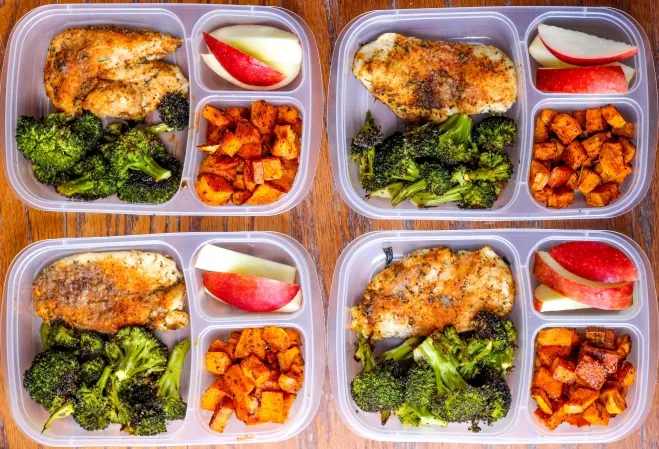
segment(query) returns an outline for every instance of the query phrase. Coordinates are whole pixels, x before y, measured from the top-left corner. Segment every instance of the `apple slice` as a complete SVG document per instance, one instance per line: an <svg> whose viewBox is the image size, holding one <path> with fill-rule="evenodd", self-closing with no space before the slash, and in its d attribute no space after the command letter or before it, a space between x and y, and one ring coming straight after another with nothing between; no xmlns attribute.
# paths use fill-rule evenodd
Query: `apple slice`
<svg viewBox="0 0 659 449"><path fill-rule="evenodd" d="M536 86L540 91L559 93L594 94L623 94L627 92L628 86L624 72L620 66L608 65L606 66L563 68L538 68L536 75Z"/></svg>
<svg viewBox="0 0 659 449"><path fill-rule="evenodd" d="M272 86L278 84L286 78L284 74L265 64L259 60L215 38L207 33L203 33L205 41L209 49L225 71L234 78L245 84L252 86Z"/></svg>
<svg viewBox="0 0 659 449"><path fill-rule="evenodd" d="M538 34L549 51L561 61L578 65L599 65L623 60L631 57L637 53L638 47L580 32L549 25L541 24L538 28Z"/></svg>
<svg viewBox="0 0 659 449"><path fill-rule="evenodd" d="M545 284L550 288L576 301L596 308L610 310L619 310L632 307L634 284L629 282L621 283L604 283L589 280L570 272L564 268L545 251L536 252L533 273L540 282Z"/></svg>
<svg viewBox="0 0 659 449"><path fill-rule="evenodd" d="M296 273L296 267L233 251L210 244L207 244L200 249L195 262L195 268L206 271L222 272L226 272L259 276L288 283L295 283Z"/></svg>
<svg viewBox="0 0 659 449"><path fill-rule="evenodd" d="M214 296L226 303L243 311L258 313L274 312L281 309L294 300L300 291L300 286L258 276L231 273L211 272L204 272L202 276L204 287Z"/></svg>
<svg viewBox="0 0 659 449"><path fill-rule="evenodd" d="M560 244L549 250L549 255L559 264L568 271L578 276L594 281L608 283L632 282L638 279L637 268L629 257L617 248L601 242L591 241L574 241Z"/></svg>
<svg viewBox="0 0 659 449"><path fill-rule="evenodd" d="M540 284L534 291L534 309L539 312L550 312L570 310L576 310L590 308L590 306L573 300L555 291L544 284Z"/></svg>
<svg viewBox="0 0 659 449"><path fill-rule="evenodd" d="M229 82L237 86L248 90L259 91L266 91L275 90L290 84L297 76L301 66L288 66L286 78L277 84L270 86L255 86L244 83L231 76L222 66L212 54L202 54L201 57L208 67L219 76Z"/></svg>

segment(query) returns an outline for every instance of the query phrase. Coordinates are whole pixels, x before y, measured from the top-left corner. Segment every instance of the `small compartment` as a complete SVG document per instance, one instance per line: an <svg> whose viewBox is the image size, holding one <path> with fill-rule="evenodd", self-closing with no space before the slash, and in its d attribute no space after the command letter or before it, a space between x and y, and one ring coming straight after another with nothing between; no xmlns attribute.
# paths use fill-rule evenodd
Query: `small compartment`
<svg viewBox="0 0 659 449"><path fill-rule="evenodd" d="M293 312L252 313L243 311L221 302L207 294L204 288L202 277L203 271L194 266L201 247L196 249L190 263L190 269L196 306L203 317L210 321L219 321L234 322L238 319L271 321L290 320L303 313L309 301L318 300L313 298L309 283L309 277L305 266L299 255L290 251L274 241L262 241L258 242L242 241L225 241L218 240L206 242L203 246L209 244L248 255L296 267L296 276L295 283L301 286L302 300L302 307L299 311Z"/></svg>
<svg viewBox="0 0 659 449"><path fill-rule="evenodd" d="M616 97L598 99L572 98L564 98L546 99L535 106L531 114L532 120L527 124L528 142L529 147L522 159L524 164L521 168L522 181L528 182L530 174L530 167L533 156L533 139L535 120L543 109L551 109L561 113L570 114L574 111L583 111L587 109L601 107L611 104L619 111L626 121L634 124L634 138L629 140L636 146L636 153L630 164L632 165L633 171L619 187L621 196L605 207L592 207L587 204L585 198L581 192L575 192L575 199L573 204L563 209L554 209L546 207L534 199L528 183L523 189L522 195L527 195L531 203L542 210L550 219L555 215L565 215L565 209L574 209L580 211L592 211L598 214L609 213L613 215L615 211L619 210L635 201L644 190L644 185L651 174L644 162L648 159L650 150L648 140L647 117L640 105L635 100Z"/></svg>
<svg viewBox="0 0 659 449"><path fill-rule="evenodd" d="M203 425L205 430L214 441L228 440L239 440L246 435L253 435L263 438L269 438L276 434L286 432L292 427L296 426L309 412L309 399L312 389L313 352L314 348L309 337L304 329L294 324L286 323L270 323L262 319L258 324L235 325L215 326L206 328L199 337L199 343L196 349L198 365L194 368L198 374L198 391L194 393L195 420ZM232 331L241 331L246 328L262 328L267 325L273 325L283 328L291 328L297 330L302 338L301 350L305 361L304 382L289 412L288 418L284 424L270 423L265 423L249 426L237 419L235 414L231 417L224 431L220 433L214 431L207 426L213 413L200 408L200 400L207 388L212 384L216 377L205 369L205 355L212 341L218 338L227 341Z"/></svg>

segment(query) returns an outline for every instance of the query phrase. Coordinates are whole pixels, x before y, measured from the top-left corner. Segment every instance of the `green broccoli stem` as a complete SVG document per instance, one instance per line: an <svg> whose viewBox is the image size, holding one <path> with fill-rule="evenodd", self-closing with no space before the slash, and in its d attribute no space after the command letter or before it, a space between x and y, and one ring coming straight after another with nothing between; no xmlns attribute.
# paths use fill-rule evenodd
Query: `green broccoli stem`
<svg viewBox="0 0 659 449"><path fill-rule="evenodd" d="M436 206L443 203L458 201L462 199L462 194L472 187L468 184L464 185L458 186L448 190L445 194L440 196L432 194L428 192L422 192L418 193L413 196L413 201L415 205L427 207Z"/></svg>
<svg viewBox="0 0 659 449"><path fill-rule="evenodd" d="M418 346L423 339L422 337L411 337L406 339L402 344L394 348L383 353L381 357L385 360L393 360L400 361L409 359L412 355L413 350Z"/></svg>
<svg viewBox="0 0 659 449"><path fill-rule="evenodd" d="M358 332L358 336L357 349L355 353L355 359L362 364L363 368L362 372L366 373L372 370L376 365L376 363L372 353L371 342L367 337L363 336L361 332Z"/></svg>
<svg viewBox="0 0 659 449"><path fill-rule="evenodd" d="M41 324L40 331L40 336L42 344L42 347L44 351L48 349L49 349L50 345L48 339L48 338L50 331L50 325L45 322Z"/></svg>
<svg viewBox="0 0 659 449"><path fill-rule="evenodd" d="M45 423L41 433L45 432L51 425L55 420L65 418L71 415L74 411L74 407L72 402L67 402L59 409L53 413Z"/></svg>
<svg viewBox="0 0 659 449"><path fill-rule="evenodd" d="M427 180L422 179L406 186L397 193L393 198L391 202L392 206L396 206L403 201L417 193L422 191L426 189L427 185Z"/></svg>
<svg viewBox="0 0 659 449"><path fill-rule="evenodd" d="M74 196L72 195L83 193L93 189L95 185L94 181L90 179L91 177L88 173L77 178L64 183L58 186L57 189L59 193L65 196Z"/></svg>
<svg viewBox="0 0 659 449"><path fill-rule="evenodd" d="M164 123L160 123L160 124L151 125L151 126L144 128L144 131L156 135L163 133L170 132L174 130L174 129Z"/></svg>
<svg viewBox="0 0 659 449"><path fill-rule="evenodd" d="M474 357L470 361L466 363L461 365L458 369L461 376L469 379L474 377L477 373L477 367L478 363L492 351L492 341L488 341L488 343L483 347L479 348L478 352L474 355L469 353L469 355Z"/></svg>
<svg viewBox="0 0 659 449"><path fill-rule="evenodd" d="M185 358L190 348L190 340L186 339L176 345L171 354L165 371L159 380L159 388L158 392L161 397L165 398L174 397L178 397L179 394L180 378L182 371Z"/></svg>
<svg viewBox="0 0 659 449"><path fill-rule="evenodd" d="M373 198L380 198L391 199L395 197L405 186L403 182L395 182L388 185L383 188L369 193L367 196L368 199Z"/></svg>
<svg viewBox="0 0 659 449"><path fill-rule="evenodd" d="M450 392L467 388L468 386L467 382L462 378L454 365L446 354L434 345L432 337L428 337L413 351L416 359L422 358L426 360L435 372L438 392L443 395Z"/></svg>
<svg viewBox="0 0 659 449"><path fill-rule="evenodd" d="M172 174L170 170L165 169L158 164L153 158L149 156L145 156L141 162L135 163L130 165L130 168L136 169L141 171L155 179L157 181L165 180L170 178Z"/></svg>

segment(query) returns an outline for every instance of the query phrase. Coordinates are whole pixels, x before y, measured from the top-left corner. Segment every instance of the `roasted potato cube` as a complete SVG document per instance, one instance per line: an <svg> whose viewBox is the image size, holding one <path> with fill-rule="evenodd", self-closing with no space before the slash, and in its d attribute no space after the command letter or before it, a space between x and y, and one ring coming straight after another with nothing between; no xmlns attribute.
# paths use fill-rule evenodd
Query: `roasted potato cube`
<svg viewBox="0 0 659 449"><path fill-rule="evenodd" d="M594 346L601 347L607 349L616 349L616 330L612 328L605 328L592 326L588 326L585 331L585 337L586 341L590 343Z"/></svg>
<svg viewBox="0 0 659 449"><path fill-rule="evenodd" d="M636 369L632 363L627 361L621 363L619 368L616 373L616 378L625 388L629 388L634 383L636 376Z"/></svg>
<svg viewBox="0 0 659 449"><path fill-rule="evenodd" d="M219 339L216 339L210 344L208 352L225 352L233 360L235 360L235 343L225 342Z"/></svg>
<svg viewBox="0 0 659 449"><path fill-rule="evenodd" d="M565 360L560 358L555 358L551 366L551 371L553 378L559 381L564 384L570 385L576 382L575 365L570 361Z"/></svg>
<svg viewBox="0 0 659 449"><path fill-rule="evenodd" d="M283 166L281 160L277 157L270 157L261 159L262 164L263 168L264 180L269 181L279 179L283 176Z"/></svg>
<svg viewBox="0 0 659 449"><path fill-rule="evenodd" d="M264 179L264 169L263 164L261 160L255 160L248 163L251 164L251 171L254 183L258 185L259 184L263 184L265 180Z"/></svg>
<svg viewBox="0 0 659 449"><path fill-rule="evenodd" d="M261 399L261 420L265 422L284 423L286 418L284 402L284 392L268 392L263 392Z"/></svg>
<svg viewBox="0 0 659 449"><path fill-rule="evenodd" d="M586 112L587 111L583 110L572 111L572 115L582 128L583 129L587 128L586 127Z"/></svg>
<svg viewBox="0 0 659 449"><path fill-rule="evenodd" d="M217 152L218 152L220 148L220 144L207 141L206 143L197 146L197 149L209 155L213 155Z"/></svg>
<svg viewBox="0 0 659 449"><path fill-rule="evenodd" d="M235 191L245 190L246 188L244 177L244 173L237 173L236 178L233 182L233 187Z"/></svg>
<svg viewBox="0 0 659 449"><path fill-rule="evenodd" d="M565 420L565 422L573 426L577 427L590 426L590 422L584 419L583 414L579 413L581 414L570 414L566 415Z"/></svg>
<svg viewBox="0 0 659 449"><path fill-rule="evenodd" d="M550 430L554 430L561 424L566 421L567 415L565 412L564 408L562 405L555 409L555 410L545 423L545 424Z"/></svg>
<svg viewBox="0 0 659 449"><path fill-rule="evenodd" d="M233 189L226 179L221 176L206 174L201 174L198 178L195 187L197 193L203 202L210 205L221 205L225 204L230 200L233 193Z"/></svg>
<svg viewBox="0 0 659 449"><path fill-rule="evenodd" d="M575 372L582 382L584 384L590 389L597 390L601 389L607 377L606 369L602 366L594 359L585 354L580 356L579 360L576 367Z"/></svg>
<svg viewBox="0 0 659 449"><path fill-rule="evenodd" d="M236 179L238 167L245 163L241 159L222 155L209 155L202 160L199 171L200 174L210 174L224 177L227 181L232 182Z"/></svg>
<svg viewBox="0 0 659 449"><path fill-rule="evenodd" d="M293 364L300 365L304 365L304 361L299 346L293 346L288 349L282 352L278 353L278 362L282 372L286 372L290 370Z"/></svg>
<svg viewBox="0 0 659 449"><path fill-rule="evenodd" d="M555 138L551 138L551 142L555 143L557 150L557 157L553 159L550 161L553 165L560 164L564 150L565 150L566 146L562 144L559 140Z"/></svg>
<svg viewBox="0 0 659 449"><path fill-rule="evenodd" d="M586 130L589 135L602 131L606 130L607 124L602 114L601 108L595 108L591 109L586 109Z"/></svg>
<svg viewBox="0 0 659 449"><path fill-rule="evenodd" d="M590 194L585 195L587 203L591 206L597 207L601 207L606 206L619 197L620 195L617 183L606 183L601 185L589 193Z"/></svg>
<svg viewBox="0 0 659 449"><path fill-rule="evenodd" d="M231 200L232 200L233 204L237 205L241 205L246 203L251 197L253 193L251 191L247 190L234 190Z"/></svg>
<svg viewBox="0 0 659 449"><path fill-rule="evenodd" d="M567 145L582 134L582 129L578 122L571 115L563 113L559 113L552 121L550 125L550 129L564 145Z"/></svg>
<svg viewBox="0 0 659 449"><path fill-rule="evenodd" d="M541 203L545 206L547 206L547 203L549 198L553 193L553 189L549 187L544 188L540 190L532 192L532 197Z"/></svg>
<svg viewBox="0 0 659 449"><path fill-rule="evenodd" d="M280 374L278 381L279 387L284 391L290 393L296 393L302 388L303 378L304 378L303 374L294 372L292 370L288 372Z"/></svg>
<svg viewBox="0 0 659 449"><path fill-rule="evenodd" d="M277 107L278 111L277 120L277 124L287 124L289 125L295 123L295 121L300 119L298 110L295 107L287 105L281 105Z"/></svg>
<svg viewBox="0 0 659 449"><path fill-rule="evenodd" d="M625 125L619 128L613 128L612 133L617 136L622 137L629 139L633 139L634 137L634 125L631 123L626 123Z"/></svg>
<svg viewBox="0 0 659 449"><path fill-rule="evenodd" d="M602 170L601 177L604 182L613 182L620 185L624 180L632 171L631 166L630 166L624 162L623 146L622 143L616 143L608 142L603 144L599 160Z"/></svg>
<svg viewBox="0 0 659 449"><path fill-rule="evenodd" d="M551 141L547 142L539 143L534 144L533 149L533 158L537 160L550 161L560 157L559 147L556 142Z"/></svg>
<svg viewBox="0 0 659 449"><path fill-rule="evenodd" d="M544 390L548 395L550 399L555 400L561 397L563 390L563 384L553 378L549 370L544 367L540 367L534 374L532 383L532 387Z"/></svg>
<svg viewBox="0 0 659 449"><path fill-rule="evenodd" d="M608 426L610 417L610 415L604 407L598 402L595 402L583 411L583 418L588 422L593 425Z"/></svg>
<svg viewBox="0 0 659 449"><path fill-rule="evenodd" d="M262 336L262 329L258 328L245 328L242 332L237 344L235 353L237 358L242 359L247 357L250 355L254 355L261 361L265 359L266 344Z"/></svg>
<svg viewBox="0 0 659 449"><path fill-rule="evenodd" d="M288 419L288 416L291 408L296 399L297 394L287 393L289 392L285 392L283 393L284 397L284 420Z"/></svg>
<svg viewBox="0 0 659 449"><path fill-rule="evenodd" d="M256 387L261 388L269 378L270 374L270 371L263 362L253 355L251 355L241 360L240 365L244 375L253 382Z"/></svg>
<svg viewBox="0 0 659 449"><path fill-rule="evenodd" d="M537 338L537 346L565 346L569 347L573 346L574 336L576 333L575 329L569 328L546 328L539 331Z"/></svg>
<svg viewBox="0 0 659 449"><path fill-rule="evenodd" d="M254 190L253 194L246 203L250 205L254 205L269 204L274 202L280 199L284 194L284 193L269 182L265 182L264 184L257 185L256 189Z"/></svg>
<svg viewBox="0 0 659 449"><path fill-rule="evenodd" d="M627 139L621 137L617 140L623 145L623 158L625 163L630 163L633 159L635 155L636 149L634 145Z"/></svg>
<svg viewBox="0 0 659 449"><path fill-rule="evenodd" d="M611 139L611 132L601 132L596 134L595 134L581 142L586 152L589 159L595 158L599 156L603 143L604 143Z"/></svg>
<svg viewBox="0 0 659 449"><path fill-rule="evenodd" d="M581 413L599 398L599 391L586 388L575 387L570 390L568 399L564 406L566 414L574 414Z"/></svg>
<svg viewBox="0 0 659 449"><path fill-rule="evenodd" d="M232 399L225 398L215 410L213 414L209 423L209 427L214 431L222 433L223 431L234 412L234 404Z"/></svg>
<svg viewBox="0 0 659 449"><path fill-rule="evenodd" d="M232 364L231 357L224 352L207 352L205 356L205 362L206 370L216 375L221 375L226 373L226 372Z"/></svg>
<svg viewBox="0 0 659 449"><path fill-rule="evenodd" d="M536 402L538 406L544 413L549 414L553 413L551 402L547 394L543 389L535 387L531 389L531 395Z"/></svg>
<svg viewBox="0 0 659 449"><path fill-rule="evenodd" d="M271 134L274 127L277 123L278 111L277 107L262 100L252 102L250 119L252 123L261 134Z"/></svg>
<svg viewBox="0 0 659 449"><path fill-rule="evenodd" d="M578 186L578 181L579 177L576 171L572 173L565 186L569 188L571 190L575 190Z"/></svg>
<svg viewBox="0 0 659 449"><path fill-rule="evenodd" d="M214 143L218 143L218 138L219 132L221 128L214 125L212 123L208 122L206 132L206 138L207 142Z"/></svg>
<svg viewBox="0 0 659 449"><path fill-rule="evenodd" d="M585 194L589 193L601 184L601 180L600 176L593 171L587 168L582 168L578 179L578 183L577 190L578 190Z"/></svg>
<svg viewBox="0 0 659 449"><path fill-rule="evenodd" d="M585 354L594 359L606 369L607 374L614 374L617 370L619 359L617 351L593 346L589 344L585 344L581 346L580 354Z"/></svg>
<svg viewBox="0 0 659 449"><path fill-rule="evenodd" d="M271 369L269 379L263 385L261 389L264 391L282 391L278 383L280 372L276 369Z"/></svg>
<svg viewBox="0 0 659 449"><path fill-rule="evenodd" d="M530 180L530 187L532 191L538 191L543 189L547 184L549 179L550 173L549 169L540 163L535 160L531 161Z"/></svg>
<svg viewBox="0 0 659 449"><path fill-rule="evenodd" d="M631 350L632 344L631 338L628 334L624 334L621 336L616 338L616 348L618 355L621 360L627 357Z"/></svg>
<svg viewBox="0 0 659 449"><path fill-rule="evenodd" d="M219 140L220 146L218 151L229 156L233 157L239 150L242 144L239 138L235 134L234 132L228 129L222 129L219 136Z"/></svg>
<svg viewBox="0 0 659 449"><path fill-rule="evenodd" d="M588 158L586 151L580 142L574 141L568 145L563 153L562 158L563 162L574 170L579 169L582 165Z"/></svg>
<svg viewBox="0 0 659 449"><path fill-rule="evenodd" d="M277 125L274 129L276 139L271 149L272 155L284 158L285 159L292 159L297 158L300 154L300 141L299 136L293 130L290 125Z"/></svg>
<svg viewBox="0 0 659 449"><path fill-rule="evenodd" d="M253 124L246 120L239 120L236 125L235 135L241 141L241 145L252 144L261 144L261 136L258 130Z"/></svg>
<svg viewBox="0 0 659 449"><path fill-rule="evenodd" d="M289 348L289 337L287 331L279 327L275 326L265 326L263 332L263 338L270 349L276 353L280 352L285 351Z"/></svg>
<svg viewBox="0 0 659 449"><path fill-rule="evenodd" d="M249 162L245 164L243 175L243 179L245 184L246 189L252 192L256 189L256 185L253 167Z"/></svg>
<svg viewBox="0 0 659 449"><path fill-rule="evenodd" d="M225 110L225 113L229 116L236 122L240 120L245 120L249 119L249 115L250 111L247 107L230 107Z"/></svg>
<svg viewBox="0 0 659 449"><path fill-rule="evenodd" d="M544 425L549 428L549 418L550 420L552 414L550 413L546 413L538 407L534 412L534 416ZM549 429L552 430L554 429Z"/></svg>
<svg viewBox="0 0 659 449"><path fill-rule="evenodd" d="M599 396L599 400L605 407L607 412L611 415L616 415L624 412L627 406L625 400L619 390L615 388L606 388L601 391Z"/></svg>
<svg viewBox="0 0 659 449"><path fill-rule="evenodd" d="M535 143L540 143L545 142L549 140L549 127L554 117L559 114L555 111L548 109L544 109L539 113L535 123L534 140Z"/></svg>
<svg viewBox="0 0 659 449"><path fill-rule="evenodd" d="M214 411L220 405L224 398L230 398L231 394L225 382L223 377L218 377L206 390L202 396L201 401L201 407L203 410Z"/></svg>
<svg viewBox="0 0 659 449"><path fill-rule="evenodd" d="M610 104L600 109L604 120L613 128L620 128L624 126L627 122L625 120L619 112L613 105Z"/></svg>
<svg viewBox="0 0 659 449"><path fill-rule="evenodd" d="M301 335L299 331L295 329L291 328L284 328L284 329L287 334L289 338L289 345L292 346L301 346L302 342L301 339Z"/></svg>
<svg viewBox="0 0 659 449"><path fill-rule="evenodd" d="M247 424L255 424L258 420L259 402L257 398L248 394L237 396L234 401L236 417L240 420Z"/></svg>
<svg viewBox="0 0 659 449"><path fill-rule="evenodd" d="M202 116L207 119L209 123L221 129L228 128L234 125L234 121L231 117L221 110L206 104L202 112Z"/></svg>
<svg viewBox="0 0 659 449"><path fill-rule="evenodd" d="M251 143L242 145L239 151L238 150L238 155L246 159L259 159L263 156L262 145L259 141L259 143Z"/></svg>
<svg viewBox="0 0 659 449"><path fill-rule="evenodd" d="M245 376L240 366L241 365L232 365L227 371L224 377L227 386L231 393L237 398L251 393L254 389L255 385L250 379Z"/></svg>
<svg viewBox="0 0 659 449"><path fill-rule="evenodd" d="M574 172L570 167L564 166L556 166L550 173L549 179L547 183L548 187L555 188L560 187L566 185L568 181Z"/></svg>
<svg viewBox="0 0 659 449"><path fill-rule="evenodd" d="M554 189L552 195L549 197L547 205L550 208L554 208L558 209L567 207L574 203L574 191L565 186Z"/></svg>
<svg viewBox="0 0 659 449"><path fill-rule="evenodd" d="M537 351L538 356L542 366L550 367L554 361L555 357L565 358L569 357L571 353L572 349L570 346L560 345L548 345L544 346L538 346Z"/></svg>

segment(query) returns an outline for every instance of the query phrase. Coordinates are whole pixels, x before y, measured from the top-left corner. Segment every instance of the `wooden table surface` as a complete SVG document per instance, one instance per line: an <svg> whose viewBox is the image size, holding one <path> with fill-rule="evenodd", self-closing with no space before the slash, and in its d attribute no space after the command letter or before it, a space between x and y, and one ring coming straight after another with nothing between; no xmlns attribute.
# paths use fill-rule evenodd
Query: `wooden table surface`
<svg viewBox="0 0 659 449"><path fill-rule="evenodd" d="M15 255L28 244L44 239L68 237L91 237L134 234L198 231L243 231L247 230L276 231L288 234L299 241L308 249L316 264L326 302L329 293L335 262L344 247L355 238L367 232L381 230L433 230L514 227L616 230L631 237L645 250L653 264L656 276L659 265L659 231L655 224L655 213L659 199L658 183L654 183L643 201L631 212L611 220L523 222L475 222L373 221L357 214L345 205L333 185L328 144L324 136L314 184L310 193L299 205L287 213L267 218L179 217L160 217L44 212L26 207L13 193L8 185L4 170L0 170L0 278L4 279L8 266ZM659 2L655 0L575 0L569 1L477 0L266 0L234 3L259 4L285 7L298 14L310 25L318 42L326 89L329 73L330 57L336 37L349 21L363 12L377 9L433 7L533 5L608 6L622 9L638 20L648 34L655 57L655 65L659 67ZM328 378L326 378L320 407L314 422L294 439L277 444L251 445L253 449L296 448L341 449L364 448L427 448L441 445L370 442L352 434L343 424L333 407ZM610 444L606 448L645 449L659 449L659 395L655 394L653 408L644 425L635 433L623 440ZM47 3L34 0L0 0L0 57L3 57L10 31L18 19L34 7ZM13 421L7 405L6 394L0 385L0 448L27 449L38 446L19 431ZM482 446L442 444L443 447L477 448ZM605 445L569 445L580 449Z"/></svg>

